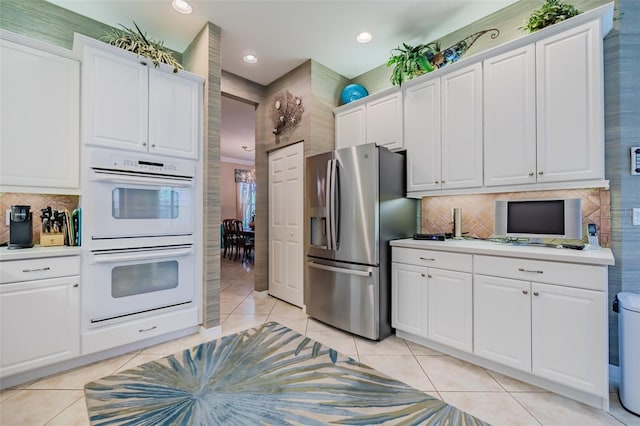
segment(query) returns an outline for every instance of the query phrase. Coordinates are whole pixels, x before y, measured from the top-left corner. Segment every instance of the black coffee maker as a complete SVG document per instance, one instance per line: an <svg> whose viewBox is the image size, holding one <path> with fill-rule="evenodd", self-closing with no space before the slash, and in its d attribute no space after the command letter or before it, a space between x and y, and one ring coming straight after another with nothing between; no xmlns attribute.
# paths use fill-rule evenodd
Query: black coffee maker
<svg viewBox="0 0 640 426"><path fill-rule="evenodd" d="M10 211L9 240L8 249L28 248L33 247L33 239L32 214L30 211L30 206L18 205L12 205Z"/></svg>

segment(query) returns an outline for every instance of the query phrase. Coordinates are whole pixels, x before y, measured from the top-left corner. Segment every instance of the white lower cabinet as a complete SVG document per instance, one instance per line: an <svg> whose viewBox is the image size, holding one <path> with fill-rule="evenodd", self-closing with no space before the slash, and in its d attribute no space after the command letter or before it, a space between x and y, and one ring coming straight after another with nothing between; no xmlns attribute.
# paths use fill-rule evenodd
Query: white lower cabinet
<svg viewBox="0 0 640 426"><path fill-rule="evenodd" d="M611 255L593 263L596 253L585 252L580 255L549 249L549 257L535 258L513 256L515 248L488 246L491 253L503 251L503 255L489 255L477 248L478 243L469 242L470 250L440 251L431 249L432 243L424 242L425 249L412 248L421 243L408 240L404 243L392 242L392 325L399 336L549 389L606 410L608 406L608 344L607 313L608 265L614 263ZM439 243L463 246L467 242ZM576 259L584 255L584 264ZM562 262L560 256L569 257Z"/></svg>
<svg viewBox="0 0 640 426"><path fill-rule="evenodd" d="M472 351L472 276L469 272L471 267L471 256L467 255L443 253L430 251L423 254L421 250L405 249L393 249L392 278L392 327L465 351ZM426 266L433 265L438 267Z"/></svg>
<svg viewBox="0 0 640 426"><path fill-rule="evenodd" d="M79 303L80 299L79 276L79 262L77 257L61 258L72 261L72 267L65 272L70 276L48 278L54 274L55 268L44 266L48 262L54 264L56 259L21 260L2 262L2 269L13 270L34 275L37 279L6 283L13 274L3 274L0 292L0 376L4 377L49 365L78 356L80 344L80 325Z"/></svg>
<svg viewBox="0 0 640 426"><path fill-rule="evenodd" d="M533 374L591 393L600 393L608 387L607 374L602 368L608 364L606 333L607 298L606 293L602 292L538 283L531 284L532 292L532 322L531 326L532 338L532 370Z"/></svg>
<svg viewBox="0 0 640 426"><path fill-rule="evenodd" d="M529 282L475 274L474 279L473 301L474 313L474 352L480 356L525 371L531 371L531 313L530 286Z"/></svg>

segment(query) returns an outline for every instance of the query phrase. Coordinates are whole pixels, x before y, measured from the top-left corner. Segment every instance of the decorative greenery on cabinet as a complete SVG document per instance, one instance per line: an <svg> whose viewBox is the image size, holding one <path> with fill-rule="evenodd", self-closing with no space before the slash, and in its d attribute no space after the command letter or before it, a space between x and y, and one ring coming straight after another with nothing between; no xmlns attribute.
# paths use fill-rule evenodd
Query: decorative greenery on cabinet
<svg viewBox="0 0 640 426"><path fill-rule="evenodd" d="M540 8L533 11L521 28L530 33L537 31L548 26L565 20L581 13L580 11L573 6L563 2L560 0L547 0Z"/></svg>

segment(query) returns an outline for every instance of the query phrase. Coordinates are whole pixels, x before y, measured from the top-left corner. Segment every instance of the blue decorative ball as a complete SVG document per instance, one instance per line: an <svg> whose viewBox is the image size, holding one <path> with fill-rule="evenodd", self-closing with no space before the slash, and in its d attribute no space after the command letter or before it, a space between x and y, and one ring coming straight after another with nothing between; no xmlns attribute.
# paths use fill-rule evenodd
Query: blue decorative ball
<svg viewBox="0 0 640 426"><path fill-rule="evenodd" d="M368 95L367 90L362 86L358 84L351 84L346 86L345 86L341 93L341 99L344 105L362 98Z"/></svg>

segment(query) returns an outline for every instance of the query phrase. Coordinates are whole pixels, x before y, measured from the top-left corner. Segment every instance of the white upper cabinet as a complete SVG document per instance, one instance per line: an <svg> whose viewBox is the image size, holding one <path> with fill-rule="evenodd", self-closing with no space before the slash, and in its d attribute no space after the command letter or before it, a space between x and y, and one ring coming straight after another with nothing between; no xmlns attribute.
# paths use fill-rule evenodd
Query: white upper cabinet
<svg viewBox="0 0 640 426"><path fill-rule="evenodd" d="M0 62L0 123L0 183L2 192L79 193L79 140L80 66L79 61L64 56L62 49L3 32L1 41ZM67 51L66 56L71 56L71 52Z"/></svg>
<svg viewBox="0 0 640 426"><path fill-rule="evenodd" d="M366 137L367 143L375 143L378 145L384 146L391 150L399 149L403 148L402 104L402 93L399 91L379 99L375 99L366 103Z"/></svg>
<svg viewBox="0 0 640 426"><path fill-rule="evenodd" d="M485 60L483 64L484 90L484 184L488 186L536 183L536 122L535 45L531 44L520 48Z"/></svg>
<svg viewBox="0 0 640 426"><path fill-rule="evenodd" d="M83 58L82 88L83 92L83 143L114 148L147 151L148 133L148 70L145 64L91 47L85 47Z"/></svg>
<svg viewBox="0 0 640 426"><path fill-rule="evenodd" d="M593 21L547 38L536 43L537 113L537 138L538 182L604 179L604 130L602 41L598 21Z"/></svg>
<svg viewBox="0 0 640 426"><path fill-rule="evenodd" d="M345 110L335 114L335 130L336 134L335 139L336 150L337 149L366 144L365 105L360 105L352 109Z"/></svg>
<svg viewBox="0 0 640 426"><path fill-rule="evenodd" d="M410 154L407 158L407 191L428 191L440 188L441 172L440 89L440 78L434 78L406 88L404 92L404 133L405 147Z"/></svg>
<svg viewBox="0 0 640 426"><path fill-rule="evenodd" d="M483 183L483 161L482 130L483 126L482 99L482 64L478 62L470 66L458 70L441 77L442 109L441 121L442 125L442 189L448 189L481 187Z"/></svg>
<svg viewBox="0 0 640 426"><path fill-rule="evenodd" d="M438 78L428 79L417 84L409 84L404 87L404 136L407 153L407 192L480 187L482 183L482 66L480 62L470 66L462 68Z"/></svg>
<svg viewBox="0 0 640 426"><path fill-rule="evenodd" d="M130 54L103 50L92 46L85 46L83 52L83 142L87 144L189 158L197 159L202 123L203 83L201 79L183 71L176 74L172 73L170 67L153 68L152 62L145 58L132 59Z"/></svg>
<svg viewBox="0 0 640 426"><path fill-rule="evenodd" d="M402 102L402 93L398 90L383 96L375 96L371 99L361 101L354 105L340 107L335 113L335 148L339 149L369 143L375 143L380 146L384 146L391 150L403 149Z"/></svg>
<svg viewBox="0 0 640 426"><path fill-rule="evenodd" d="M162 70L149 68L149 150L156 153L191 158L198 158L197 150L201 136L201 107L203 95L203 85L191 80L176 78L176 75L169 70Z"/></svg>

